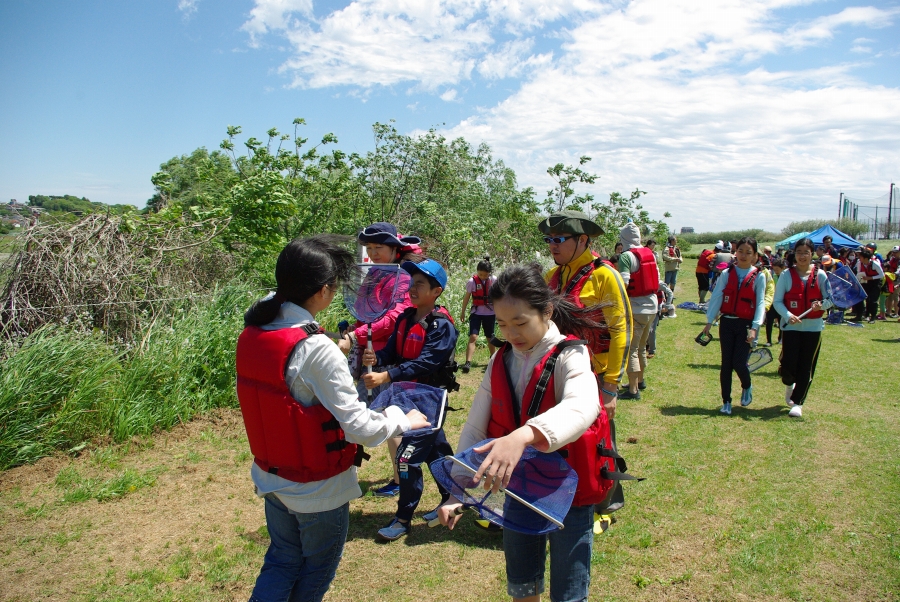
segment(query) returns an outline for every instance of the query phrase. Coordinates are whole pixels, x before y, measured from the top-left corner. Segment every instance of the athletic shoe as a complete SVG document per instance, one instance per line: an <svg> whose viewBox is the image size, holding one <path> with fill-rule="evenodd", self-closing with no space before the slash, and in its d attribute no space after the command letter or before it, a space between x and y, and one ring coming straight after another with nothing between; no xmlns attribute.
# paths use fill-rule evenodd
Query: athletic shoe
<svg viewBox="0 0 900 602"><path fill-rule="evenodd" d="M491 532L497 533L502 532L502 527L491 521L483 518L475 519L475 524L482 529L486 531Z"/></svg>
<svg viewBox="0 0 900 602"><path fill-rule="evenodd" d="M771 342L768 342L760 344L760 346L767 347L771 347L772 345L772 343Z"/></svg>
<svg viewBox="0 0 900 602"><path fill-rule="evenodd" d="M644 380L641 380L638 385L639 392L641 390L645 390L646 388L646 384Z"/></svg>
<svg viewBox="0 0 900 602"><path fill-rule="evenodd" d="M374 490L373 492L375 496L384 497L393 497L399 494L399 484L395 483L392 481L380 488Z"/></svg>
<svg viewBox="0 0 900 602"><path fill-rule="evenodd" d="M796 404L790 399L794 389L794 385L789 385L791 386L786 386L785 393L785 401L788 407L794 407Z"/></svg>
<svg viewBox="0 0 900 602"><path fill-rule="evenodd" d="M465 362L461 367L461 371L466 374L470 372L471 367L471 363L469 362Z"/></svg>
<svg viewBox="0 0 900 602"><path fill-rule="evenodd" d="M616 518L609 515L602 515L595 512L594 515L593 534L600 534L608 530L611 525L616 522Z"/></svg>
<svg viewBox="0 0 900 602"><path fill-rule="evenodd" d="M875 319L883 321L887 319L886 318L885 314L882 313L875 317L877 318Z"/></svg>
<svg viewBox="0 0 900 602"><path fill-rule="evenodd" d="M752 402L752 385L746 389L742 389L741 400L740 402L742 407L749 406Z"/></svg>
<svg viewBox="0 0 900 602"><path fill-rule="evenodd" d="M438 518L438 510L440 507L440 505L433 510L422 515L422 519L427 523L429 523L434 520Z"/></svg>
<svg viewBox="0 0 900 602"><path fill-rule="evenodd" d="M789 416L792 417L802 417L802 406L800 405L794 405L789 412Z"/></svg>
<svg viewBox="0 0 900 602"><path fill-rule="evenodd" d="M647 355L647 359L652 359L655 357L655 353L652 353L648 352Z"/></svg>
<svg viewBox="0 0 900 602"><path fill-rule="evenodd" d="M867 320L867 323L872 324L875 322L875 318L871 317L870 316Z"/></svg>
<svg viewBox="0 0 900 602"><path fill-rule="evenodd" d="M732 406L731 402L725 402L720 409L719 412L726 415L731 415L732 411Z"/></svg>
<svg viewBox="0 0 900 602"><path fill-rule="evenodd" d="M675 318L678 316L674 312L667 316L669 318Z"/></svg>
<svg viewBox="0 0 900 602"><path fill-rule="evenodd" d="M622 400L641 400L641 395L640 390L635 393L631 393L629 389L627 388L619 390L617 397Z"/></svg>
<svg viewBox="0 0 900 602"><path fill-rule="evenodd" d="M381 539L389 541L394 541L407 534L410 532L411 528L410 524L401 522L398 518L394 517L389 524L378 531L377 534Z"/></svg>

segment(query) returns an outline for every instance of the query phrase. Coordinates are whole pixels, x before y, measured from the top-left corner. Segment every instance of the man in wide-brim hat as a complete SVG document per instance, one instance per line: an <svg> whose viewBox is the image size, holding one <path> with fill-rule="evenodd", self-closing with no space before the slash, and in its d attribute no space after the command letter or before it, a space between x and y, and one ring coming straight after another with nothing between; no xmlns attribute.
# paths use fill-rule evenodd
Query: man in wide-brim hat
<svg viewBox="0 0 900 602"><path fill-rule="evenodd" d="M591 238L603 234L603 229L581 211L567 210L552 214L538 225L556 266L544 275L552 289L582 307L601 306L595 320L604 324L588 340L592 356L592 368L598 378L603 402L611 422L615 415L618 387L625 371L632 330L632 314L622 278L615 268L592 253L590 246ZM625 502L619 485L608 508L597 508L603 516L596 516L595 533L604 530L611 522L608 513L619 509Z"/></svg>

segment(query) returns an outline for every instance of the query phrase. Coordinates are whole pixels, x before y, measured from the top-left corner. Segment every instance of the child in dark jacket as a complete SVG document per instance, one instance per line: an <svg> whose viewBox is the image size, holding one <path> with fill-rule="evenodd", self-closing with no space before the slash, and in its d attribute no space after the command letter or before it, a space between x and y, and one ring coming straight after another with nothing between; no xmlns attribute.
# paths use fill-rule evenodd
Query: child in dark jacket
<svg viewBox="0 0 900 602"><path fill-rule="evenodd" d="M401 266L413 276L408 296L414 307L406 309L397 319L394 331L383 349L375 353L368 351L363 355L363 364L390 367L385 371L362 375L368 388L400 381L413 381L447 389L453 382L452 371L455 367L454 354L458 334L448 311L435 303L446 287L447 276L442 266L434 260L426 259L419 263L405 262ZM400 477L400 488L397 513L388 525L378 531L379 537L390 542L410 532L410 521L422 495L423 487L421 462L430 462L454 453L441 428L432 433L403 438L397 452L396 460ZM438 484L443 504L450 494ZM427 522L437 516L436 509L423 516Z"/></svg>

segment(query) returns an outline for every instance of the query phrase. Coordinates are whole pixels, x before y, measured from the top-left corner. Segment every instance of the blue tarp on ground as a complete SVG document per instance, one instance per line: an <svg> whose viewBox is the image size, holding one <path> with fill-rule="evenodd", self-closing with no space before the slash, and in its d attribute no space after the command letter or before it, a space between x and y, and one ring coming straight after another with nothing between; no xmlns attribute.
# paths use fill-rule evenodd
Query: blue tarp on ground
<svg viewBox="0 0 900 602"><path fill-rule="evenodd" d="M776 243L776 249L783 249L792 248L794 242L810 234L810 232L801 232Z"/></svg>
<svg viewBox="0 0 900 602"><path fill-rule="evenodd" d="M823 245L823 239L827 236L831 236L833 246L839 250L843 248L848 247L855 249L863 246L860 242L829 225L826 225L812 232L808 235L816 247Z"/></svg>

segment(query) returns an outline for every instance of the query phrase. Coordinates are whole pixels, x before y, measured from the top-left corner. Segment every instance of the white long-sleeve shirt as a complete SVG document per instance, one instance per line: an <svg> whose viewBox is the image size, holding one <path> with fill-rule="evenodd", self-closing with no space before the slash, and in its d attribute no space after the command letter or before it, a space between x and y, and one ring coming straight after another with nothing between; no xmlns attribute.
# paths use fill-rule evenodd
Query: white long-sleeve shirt
<svg viewBox="0 0 900 602"><path fill-rule="evenodd" d="M409 421L399 408L390 407L383 413L369 410L359 399L346 359L337 346L325 336L309 336L295 348L286 366L284 379L294 398L305 407L321 403L338 420L348 441L370 447L377 446L389 438L402 434L410 428ZM274 492L281 502L295 512L308 513L332 510L361 495L355 466L331 478L307 483L297 483L266 472L253 463L250 473L260 497ZM315 320L307 310L287 301L282 306L276 319L261 328L268 330L300 327Z"/></svg>
<svg viewBox="0 0 900 602"><path fill-rule="evenodd" d="M549 451L554 451L576 440L600 415L600 405L597 381L591 369L590 352L583 346L566 348L560 355L554 368L554 392L558 402L556 406L539 415L529 419L526 423L541 432L549 443ZM506 368L514 387L515 396L521 407L521 399L535 366L557 343L565 338L551 321L549 330L537 345L527 352L514 350L507 355ZM494 361L498 361L499 354L495 353L489 362L483 380L476 394L459 442L458 449L467 449L487 437L486 432L491 412L491 374Z"/></svg>

